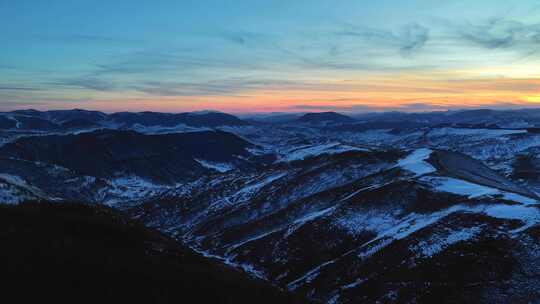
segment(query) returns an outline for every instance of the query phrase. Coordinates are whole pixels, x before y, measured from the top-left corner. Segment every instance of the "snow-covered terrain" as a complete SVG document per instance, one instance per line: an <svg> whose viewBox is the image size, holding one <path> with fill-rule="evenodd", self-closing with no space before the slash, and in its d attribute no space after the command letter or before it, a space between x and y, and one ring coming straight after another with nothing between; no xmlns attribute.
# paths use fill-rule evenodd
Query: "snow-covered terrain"
<svg viewBox="0 0 540 304"><path fill-rule="evenodd" d="M114 206L120 203L136 203L148 198L152 197L169 189L169 186L156 184L142 178L135 176L126 176L107 181L107 185L101 189L98 195L102 198L102 203L112 206Z"/></svg>
<svg viewBox="0 0 540 304"><path fill-rule="evenodd" d="M409 155L405 158L400 160L397 165L399 167L412 172L416 175L421 175L431 173L436 171L434 167L426 161L430 156L433 151L429 149L421 148L423 149L418 149L414 151Z"/></svg>
<svg viewBox="0 0 540 304"><path fill-rule="evenodd" d="M317 156L325 154L337 154L349 151L369 151L368 149L346 145L344 145L338 142L334 142L332 143L323 144L317 145L310 145L294 148L288 151L285 151L278 161L287 162L298 160L303 160L308 158Z"/></svg>
<svg viewBox="0 0 540 304"><path fill-rule="evenodd" d="M458 179L447 177L425 177L420 180L434 184L436 190L467 196L470 198L475 198L485 196L499 197L511 201L519 202L525 204L535 204L540 203L535 199L514 193L504 191L494 188L488 187Z"/></svg>
<svg viewBox="0 0 540 304"><path fill-rule="evenodd" d="M42 199L46 197L44 193L39 189L35 187L28 184L28 183L18 176L7 174L0 173L0 203L11 204L17 204L29 200L38 200ZM56 198L49 198L50 200L54 200Z"/></svg>
<svg viewBox="0 0 540 304"><path fill-rule="evenodd" d="M222 163L206 161L207 160L194 159L201 165L206 168L215 170L221 173L225 173L225 172L233 170L235 168L234 165L227 163Z"/></svg>
<svg viewBox="0 0 540 304"><path fill-rule="evenodd" d="M540 204L535 193L540 187L540 138L534 118L493 118L462 120L461 114L446 122L454 113L412 116L400 122L398 114L377 122L368 116L362 121L311 123L288 122L215 126L176 124L175 116L149 113L136 115L123 114L100 123L104 127L139 131L100 130L96 134L82 130L25 130L22 117L18 129L5 132L1 140L12 143L25 138L27 145L8 145L12 154L0 159L0 201L13 204L36 199L54 199L77 200L109 205L185 243L198 252L311 299L327 303L433 303L431 295L441 295L441 290L457 303L467 303L477 299L482 303L493 303L491 295L496 293L506 303L527 303L540 298L540 291L533 282L540 282L540 267L537 262L540 225ZM113 138L73 168L71 163L58 164L73 151L85 152L79 149L69 150L60 157L48 149L69 134L91 135L90 143ZM204 146L190 145L186 136L205 134L210 129L208 142ZM139 138L126 149L114 145L118 134L125 138ZM104 157L96 172L85 165L97 155ZM50 141L38 142L36 134L57 134ZM151 134L167 135L162 140L146 142ZM171 150L155 149L156 143L171 144ZM218 113L198 113L187 116L200 118ZM177 157L188 150L194 152L185 158ZM40 147L44 155L33 155ZM224 143L221 149L214 149L217 143Z"/></svg>

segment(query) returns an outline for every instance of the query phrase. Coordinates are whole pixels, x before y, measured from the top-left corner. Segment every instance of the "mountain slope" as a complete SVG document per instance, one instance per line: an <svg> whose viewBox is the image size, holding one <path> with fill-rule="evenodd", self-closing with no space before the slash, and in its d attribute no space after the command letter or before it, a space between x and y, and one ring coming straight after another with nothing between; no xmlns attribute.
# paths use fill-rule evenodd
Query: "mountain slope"
<svg viewBox="0 0 540 304"><path fill-rule="evenodd" d="M87 303L110 302L183 303L187 302L208 303L302 303L301 298L288 295L261 281L251 278L236 270L202 257L172 240L135 222L128 220L111 209L74 204L53 204L42 203L14 206L0 206L0 239L3 248L0 254L0 262L4 279L3 285L3 297L15 299L19 302L47 300L56 302L73 301Z"/></svg>
<svg viewBox="0 0 540 304"><path fill-rule="evenodd" d="M160 182L171 183L179 181L192 179L200 175L215 171L207 163L229 164L232 168L250 164L246 159L252 156L246 149L254 145L230 133L218 131L213 131L167 134L159 135L146 135L131 131L105 130L64 136L56 135L46 136L24 137L0 147L0 158L13 158L27 161L51 164L73 170L83 175L98 177L136 176Z"/></svg>
<svg viewBox="0 0 540 304"><path fill-rule="evenodd" d="M532 237L540 222L537 196L510 182L476 160L451 152L420 149L406 154L388 151L348 151L343 153L323 155L287 164L279 164L250 176L228 175L210 182L201 181L188 187L183 187L133 208L130 213L150 225L175 236L197 249L222 258L225 262L239 266L290 290L297 291L313 299L338 303L376 302L403 303L429 303L444 292L451 295L445 303L467 302L504 283L516 268L504 268L517 256L534 254L525 245L514 251L513 243L504 240L514 237L526 239ZM418 287L427 282L446 282L439 272L456 268L446 279L447 289L438 285ZM482 275L462 279L454 271L469 267ZM509 301L528 297L525 291L514 290L502 298ZM464 293L468 283L478 287L472 293ZM451 258L453 250L464 253L464 258ZM425 277L416 277L412 268L424 272ZM497 244L502 246L490 255L489 248ZM540 291L533 290L533 295L540 296ZM492 303L486 297L483 303Z"/></svg>
<svg viewBox="0 0 540 304"><path fill-rule="evenodd" d="M147 127L153 126L170 127L174 127L182 124L193 127L206 127L229 126L239 126L248 125L248 123L232 115L218 112L190 113L184 113L174 114L168 113L146 112L137 113L127 112L122 112L109 115L109 119L113 122L119 124L123 127L132 127L135 125L139 125Z"/></svg>
<svg viewBox="0 0 540 304"><path fill-rule="evenodd" d="M110 127L139 130L145 134L127 131L101 131L73 136L58 136L58 142L70 141L74 138L92 138L75 149L60 150L62 145L46 136L15 140L19 136L44 135L48 132L9 130L4 141L11 152L0 159L0 194L16 203L28 199L59 198L108 204L184 243L196 251L315 300L332 303L533 303L540 298L539 233L540 229L539 174L540 133L532 127L538 122L538 111L488 111L482 110L429 113L384 113L359 116L357 123L327 122L311 123L254 124L247 126L219 127L231 133L215 132L216 137L231 138L232 147L215 143L207 133L162 134L198 130L205 127L176 127L175 114L156 115L150 113L134 115L149 118L148 125L111 123ZM95 170L105 166L106 172L83 171L78 167L88 163ZM170 127L153 127L154 123L170 119ZM68 120L65 125L82 126L87 122ZM171 144L181 136L187 144ZM68 162L82 154L75 165ZM194 117L210 113L191 113ZM179 163L189 165L181 170ZM8 119L8 124L21 123Z"/></svg>
<svg viewBox="0 0 540 304"><path fill-rule="evenodd" d="M125 128L129 129L146 128L152 127L155 130L185 126L197 128L212 128L222 126L242 126L249 125L249 123L229 114L218 112L191 112L174 114L170 113L148 112L120 112L111 114L107 114L96 111L90 111L78 109L71 110L56 110L48 111L26 110L20 110L0 113L0 129L30 130L49 131L59 131L81 130L107 127L110 128Z"/></svg>

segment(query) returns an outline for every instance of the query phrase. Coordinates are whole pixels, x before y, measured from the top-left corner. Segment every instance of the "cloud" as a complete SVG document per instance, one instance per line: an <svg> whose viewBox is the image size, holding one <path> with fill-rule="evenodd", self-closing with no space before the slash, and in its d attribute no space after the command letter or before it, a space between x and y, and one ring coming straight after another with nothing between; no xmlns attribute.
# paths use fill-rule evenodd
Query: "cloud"
<svg viewBox="0 0 540 304"><path fill-rule="evenodd" d="M526 24L522 22L513 20L509 20L502 18L492 18L484 22L474 24L469 22L465 24L456 27L457 34L462 39L471 43L490 49L504 48L521 47L529 47L533 45L540 46L540 23L534 24Z"/></svg>
<svg viewBox="0 0 540 304"><path fill-rule="evenodd" d="M58 43L62 44L77 45L86 45L90 44L105 45L138 45L149 42L146 41L119 36L110 36L91 34L77 33L69 34L68 33L61 35L35 35L29 36L26 38L35 39L44 42Z"/></svg>
<svg viewBox="0 0 540 304"><path fill-rule="evenodd" d="M97 64L95 74L99 75L110 74L131 74L148 73L166 71L171 71L182 65L187 66L196 66L201 63L197 61L186 61L181 65L181 59L173 53L163 52L142 51L133 53L118 59L114 59L110 62Z"/></svg>
<svg viewBox="0 0 540 304"><path fill-rule="evenodd" d="M381 44L383 46L389 46L397 48L403 55L407 55L422 48L427 43L430 38L430 30L426 27L417 23L412 23L404 26L396 32L347 24L348 29L339 31L335 34L342 36L355 37L369 42Z"/></svg>
<svg viewBox="0 0 540 304"><path fill-rule="evenodd" d="M186 49L187 50L169 51L145 51L137 52L115 59L110 62L97 64L94 74L98 75L119 74L117 75L133 74L150 75L150 73L180 73L184 74L189 71L212 69L250 69L261 68L260 63L254 62L250 62L242 58L238 59L214 58L200 54L201 51Z"/></svg>
<svg viewBox="0 0 540 304"><path fill-rule="evenodd" d="M259 46L262 44L268 43L272 40L270 36L262 33L251 32L245 31L217 31L216 35L234 44L237 44L243 46Z"/></svg>
<svg viewBox="0 0 540 304"><path fill-rule="evenodd" d="M466 90L476 90L492 92L495 91L502 91L528 93L535 93L540 92L540 79L529 79L525 78L521 79L504 78L483 79L457 79L447 80L447 83L452 85L461 87L463 92Z"/></svg>
<svg viewBox="0 0 540 304"><path fill-rule="evenodd" d="M147 81L130 86L131 89L154 96L196 96L203 95L210 96L227 95L235 93L240 87L226 83L214 82L210 81L204 82L172 82L150 81Z"/></svg>
<svg viewBox="0 0 540 304"><path fill-rule="evenodd" d="M451 107L428 103L410 103L402 105L394 106L380 106L369 104L361 104L339 105L329 105L331 104L315 105L299 104L290 106L289 109L291 110L310 111L326 111L349 112L364 112L387 111L394 111L417 112L440 110L445 110Z"/></svg>
<svg viewBox="0 0 540 304"><path fill-rule="evenodd" d="M0 91L38 91L42 90L41 88L29 87L10 86L1 86L0 84Z"/></svg>
<svg viewBox="0 0 540 304"><path fill-rule="evenodd" d="M407 54L417 50L423 47L429 39L429 29L425 27L421 26L417 24L410 24L403 28L401 36L402 44L401 48L401 52Z"/></svg>
<svg viewBox="0 0 540 304"><path fill-rule="evenodd" d="M318 83L273 79L255 79L240 77L230 77L232 78L216 79L203 81L183 82L157 81L147 81L135 84L128 88L151 95L162 96L227 96L243 94L255 91L268 90L270 91L275 90L281 91L292 90L305 90L326 88L323 85Z"/></svg>
<svg viewBox="0 0 540 304"><path fill-rule="evenodd" d="M98 91L107 92L116 90L117 86L111 81L97 78L89 77L78 77L80 78L62 79L52 83L53 85L57 85L69 87L73 87L91 90Z"/></svg>
<svg viewBox="0 0 540 304"><path fill-rule="evenodd" d="M0 70L14 70L16 67L12 65L0 64Z"/></svg>
<svg viewBox="0 0 540 304"><path fill-rule="evenodd" d="M290 106L288 109L292 111L330 111L356 113L381 112L386 111L413 112L423 112L440 111L466 109L479 109L486 108L486 105L478 105L474 104L458 106L452 105L447 105L429 102L413 102L405 104L393 106L380 106L369 104L334 105L327 104L325 105L315 105L299 104ZM531 105L518 102L508 102L500 101L490 104L488 107L492 109L502 109L538 108L538 105Z"/></svg>
<svg viewBox="0 0 540 304"><path fill-rule="evenodd" d="M293 105L288 108L292 110L313 111L342 111L346 112L359 111L357 112L366 111L372 111L376 108L371 106L365 105L348 105L344 106L328 105L315 105L300 104L296 105Z"/></svg>

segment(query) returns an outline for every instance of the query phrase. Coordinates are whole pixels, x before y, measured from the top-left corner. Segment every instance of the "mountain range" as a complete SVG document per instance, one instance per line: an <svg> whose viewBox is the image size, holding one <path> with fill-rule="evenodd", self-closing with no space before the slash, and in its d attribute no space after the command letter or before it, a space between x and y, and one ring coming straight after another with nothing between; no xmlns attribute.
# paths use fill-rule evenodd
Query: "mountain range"
<svg viewBox="0 0 540 304"><path fill-rule="evenodd" d="M330 303L528 303L540 300L540 266L538 262L540 221L539 197L540 189L540 110L479 110L420 113L373 113L346 115L330 112L287 115L280 114L237 117L221 113L125 113L107 114L82 110L64 111L18 111L0 114L0 201L8 205L2 212L15 212L22 223L48 221L62 214L62 220L77 221L86 212L100 212L163 236L171 246L180 246L198 261L237 270L247 279L238 285L249 289L251 280L292 301ZM22 230L14 230L13 239L27 237ZM57 236L66 231L42 231ZM159 267L140 271L164 272ZM100 219L92 229L102 229ZM69 247L54 248L60 251L70 251ZM69 122L70 128L57 127ZM40 229L38 223L30 229Z"/></svg>

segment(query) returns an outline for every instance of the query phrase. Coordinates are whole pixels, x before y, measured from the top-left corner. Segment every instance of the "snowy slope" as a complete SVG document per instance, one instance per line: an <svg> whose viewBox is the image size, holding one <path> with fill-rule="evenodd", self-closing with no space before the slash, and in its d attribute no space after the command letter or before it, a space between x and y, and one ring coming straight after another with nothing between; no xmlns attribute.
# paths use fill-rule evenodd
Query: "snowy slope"
<svg viewBox="0 0 540 304"><path fill-rule="evenodd" d="M277 162L289 162L298 160L302 160L313 157L325 154L337 154L350 151L369 151L368 149L346 145L336 142L332 143L323 144L317 145L309 145L295 148L284 152Z"/></svg>
<svg viewBox="0 0 540 304"><path fill-rule="evenodd" d="M430 156L433 151L430 149L423 148L415 150L409 155L405 158L400 160L397 165L397 167L400 167L415 174L416 176L431 173L437 171L434 167L426 161Z"/></svg>

